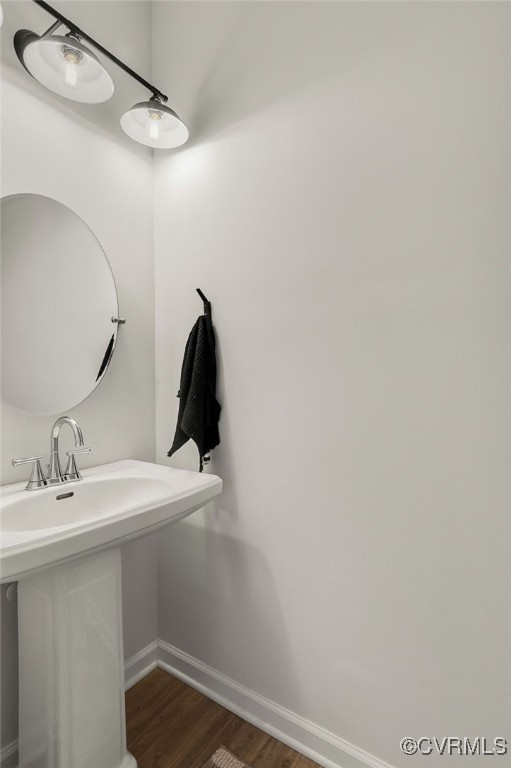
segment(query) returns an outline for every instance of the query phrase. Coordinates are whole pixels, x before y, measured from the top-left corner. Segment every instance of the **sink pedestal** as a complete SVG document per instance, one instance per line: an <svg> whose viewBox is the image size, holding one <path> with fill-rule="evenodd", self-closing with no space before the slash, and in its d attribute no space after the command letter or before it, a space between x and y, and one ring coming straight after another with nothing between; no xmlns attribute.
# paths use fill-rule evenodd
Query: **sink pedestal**
<svg viewBox="0 0 511 768"><path fill-rule="evenodd" d="M90 555L21 580L18 587L20 682L19 768L138 768L135 759L127 752L124 699L124 667L122 619L121 555L118 549Z"/></svg>
<svg viewBox="0 0 511 768"><path fill-rule="evenodd" d="M20 687L19 768L136 768L136 762L126 749L121 595L121 565L119 543L155 532L201 508L221 492L222 480L214 475L180 470L136 460L124 460L85 470L81 481L62 488L51 486L29 493L23 483L0 487L0 583L18 582Z"/></svg>

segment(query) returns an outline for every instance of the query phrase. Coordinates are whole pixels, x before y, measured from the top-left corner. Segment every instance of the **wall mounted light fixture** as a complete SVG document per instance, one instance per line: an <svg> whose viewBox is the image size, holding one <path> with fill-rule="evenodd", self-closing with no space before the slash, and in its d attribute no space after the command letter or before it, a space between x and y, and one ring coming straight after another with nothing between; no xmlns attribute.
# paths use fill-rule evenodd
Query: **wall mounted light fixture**
<svg viewBox="0 0 511 768"><path fill-rule="evenodd" d="M187 128L174 111L163 103L154 95L149 101L137 103L121 117L121 126L125 133L136 141L152 146L163 148L170 148L182 145L187 141L189 133Z"/></svg>
<svg viewBox="0 0 511 768"><path fill-rule="evenodd" d="M123 62L43 0L32 1L57 20L42 36L28 30L19 30L14 37L14 46L19 60L28 73L50 90L65 98L84 103L99 103L107 101L114 94L114 84L112 78L97 56L83 41L90 45L150 91L152 95L148 101L137 103L121 117L121 127L128 136L138 142L154 148L175 148L185 143L189 137L188 129L173 110L166 106L167 97ZM62 26L67 27L67 34L54 34Z"/></svg>
<svg viewBox="0 0 511 768"><path fill-rule="evenodd" d="M114 84L110 75L93 52L82 43L76 32L70 31L65 35L53 34L62 25L58 21L40 36L27 30L19 30L15 36L15 47L18 57L25 68L35 79L50 90L65 98L84 103L101 103L111 98L114 92Z"/></svg>

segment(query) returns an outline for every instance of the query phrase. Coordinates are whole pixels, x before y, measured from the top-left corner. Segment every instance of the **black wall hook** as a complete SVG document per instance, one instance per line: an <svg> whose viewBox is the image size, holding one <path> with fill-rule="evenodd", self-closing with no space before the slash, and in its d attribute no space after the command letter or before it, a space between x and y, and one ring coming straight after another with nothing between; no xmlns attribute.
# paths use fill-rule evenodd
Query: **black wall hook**
<svg viewBox="0 0 511 768"><path fill-rule="evenodd" d="M204 304L204 313L208 315L211 315L211 304L210 302L201 290L201 289L197 288L196 290L202 300Z"/></svg>

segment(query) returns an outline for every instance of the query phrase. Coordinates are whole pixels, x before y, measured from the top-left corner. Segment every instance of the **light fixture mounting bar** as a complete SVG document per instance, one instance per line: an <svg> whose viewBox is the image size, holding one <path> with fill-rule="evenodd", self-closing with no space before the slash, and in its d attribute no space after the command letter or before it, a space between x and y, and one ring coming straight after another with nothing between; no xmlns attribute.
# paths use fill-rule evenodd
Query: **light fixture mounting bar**
<svg viewBox="0 0 511 768"><path fill-rule="evenodd" d="M166 103L169 98L158 89L143 78L94 39L84 32L75 24L64 16L43 0L33 0L33 2L64 25L72 32L82 38L143 86L162 102Z"/></svg>

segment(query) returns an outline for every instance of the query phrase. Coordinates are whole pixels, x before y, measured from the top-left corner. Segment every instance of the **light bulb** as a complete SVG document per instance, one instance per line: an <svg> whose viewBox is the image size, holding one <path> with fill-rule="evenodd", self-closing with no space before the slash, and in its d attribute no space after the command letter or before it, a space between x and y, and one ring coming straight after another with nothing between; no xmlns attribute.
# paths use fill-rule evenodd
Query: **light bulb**
<svg viewBox="0 0 511 768"><path fill-rule="evenodd" d="M72 63L69 63L64 66L64 70L63 77L65 85L73 89L78 87L78 70L76 65Z"/></svg>
<svg viewBox="0 0 511 768"><path fill-rule="evenodd" d="M71 89L79 89L82 83L82 78L79 66L80 62L83 57L80 51L70 47L62 46L62 53L64 61L61 70L61 77L65 86Z"/></svg>
<svg viewBox="0 0 511 768"><path fill-rule="evenodd" d="M151 140L156 141L158 140L160 133L160 123L164 115L160 112L156 110L148 110L150 119L149 122L149 136Z"/></svg>

